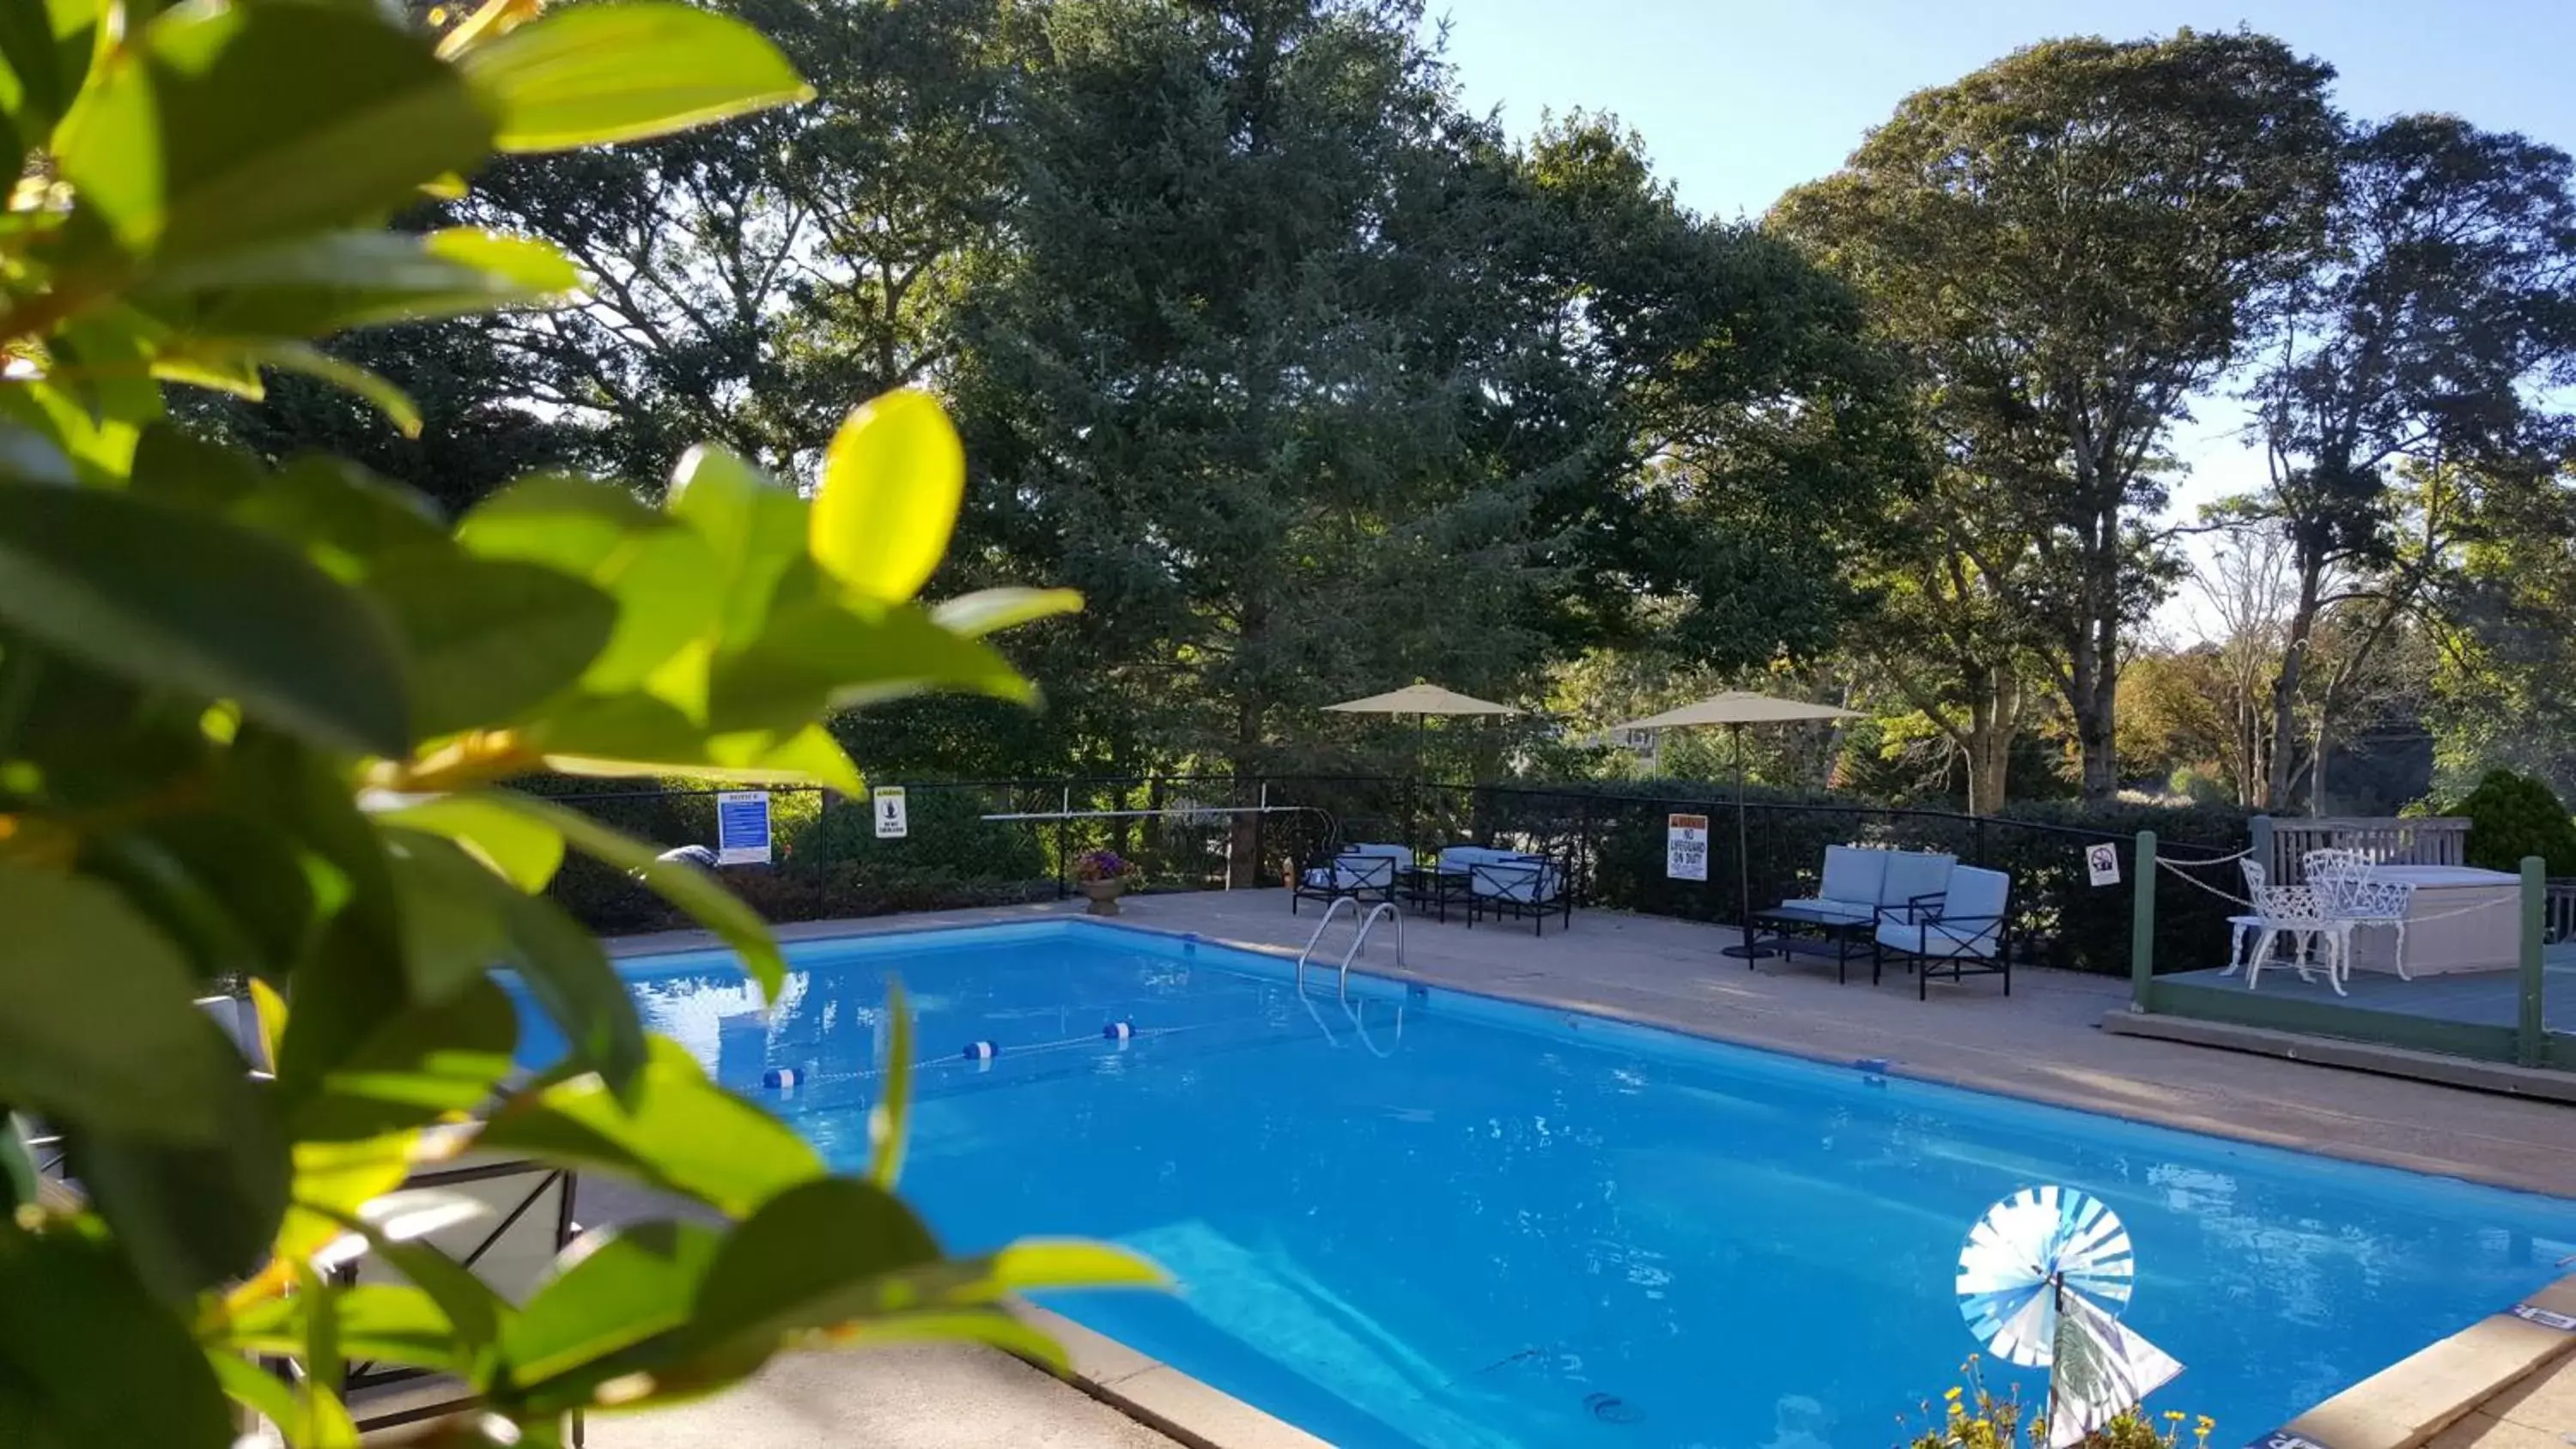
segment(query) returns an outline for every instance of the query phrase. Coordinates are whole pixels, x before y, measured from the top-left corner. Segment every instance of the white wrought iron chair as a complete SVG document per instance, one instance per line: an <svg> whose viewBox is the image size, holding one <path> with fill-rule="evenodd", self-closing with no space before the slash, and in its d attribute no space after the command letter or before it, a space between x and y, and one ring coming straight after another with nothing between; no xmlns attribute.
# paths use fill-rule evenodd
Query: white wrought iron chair
<svg viewBox="0 0 2576 1449"><path fill-rule="evenodd" d="M2350 922L2329 912L2326 901L2311 886L2271 886L2264 867L2250 860L2242 862L2253 914L2231 918L2236 940L2225 976L2244 970L2247 990L2257 989L2260 972L2282 936L2291 936L2294 948L2293 963L2303 981L2314 979L2309 956L2318 941L2324 941L2327 982L2337 995L2344 995L2343 975L2348 957ZM2249 933L2255 940L2250 954L2240 950Z"/></svg>
<svg viewBox="0 0 2576 1449"><path fill-rule="evenodd" d="M2394 964L2401 980L2411 980L2404 963L2405 932L2414 884L2376 880L2377 861L2364 851L2345 849L2320 849L2305 853L2301 861L2307 884L2316 889L2330 914L2348 922L2344 932L2346 974L2350 969L2350 932L2369 926L2389 927L2395 934Z"/></svg>

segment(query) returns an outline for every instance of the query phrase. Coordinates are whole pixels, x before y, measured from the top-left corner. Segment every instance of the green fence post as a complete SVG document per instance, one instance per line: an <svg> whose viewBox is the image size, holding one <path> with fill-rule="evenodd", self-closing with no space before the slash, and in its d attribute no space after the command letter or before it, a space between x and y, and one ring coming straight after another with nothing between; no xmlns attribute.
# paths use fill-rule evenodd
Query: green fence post
<svg viewBox="0 0 2576 1449"><path fill-rule="evenodd" d="M2273 871L2274 818L2267 815L2253 817L2249 824L2249 845L2250 859L2268 874ZM2275 885L2288 884L2286 880L2275 874L2268 883Z"/></svg>
<svg viewBox="0 0 2576 1449"><path fill-rule="evenodd" d="M2543 1007L2543 951L2546 867L2543 858L2531 855L2521 861L2521 932L2519 946L2519 1008L2516 1043L2518 1064L2527 1067L2542 1066L2546 1049Z"/></svg>
<svg viewBox="0 0 2576 1449"><path fill-rule="evenodd" d="M2157 835L2153 830L2141 830L2136 837L2131 970L2133 993L2132 1011L2149 1011L2152 993L2154 955Z"/></svg>

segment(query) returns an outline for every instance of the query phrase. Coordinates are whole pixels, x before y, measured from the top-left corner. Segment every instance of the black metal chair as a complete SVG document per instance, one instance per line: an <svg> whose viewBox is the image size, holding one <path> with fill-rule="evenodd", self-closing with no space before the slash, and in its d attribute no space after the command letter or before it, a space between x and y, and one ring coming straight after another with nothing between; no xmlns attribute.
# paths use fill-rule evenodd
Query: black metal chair
<svg viewBox="0 0 2576 1449"><path fill-rule="evenodd" d="M1563 927L1570 928L1572 907L1571 872L1567 861L1545 854L1519 854L1507 859L1475 862L1469 866L1467 881L1468 924L1471 929L1480 915L1532 919L1535 936L1544 934L1544 920L1551 914L1561 915Z"/></svg>
<svg viewBox="0 0 2576 1449"><path fill-rule="evenodd" d="M1345 846L1319 863L1301 864L1291 882L1292 916L1301 901L1312 900L1327 902L1343 898L1395 901L1400 869L1409 863L1407 856L1395 853L1399 848L1362 846Z"/></svg>
<svg viewBox="0 0 2576 1449"><path fill-rule="evenodd" d="M2001 974L2004 995L2009 996L2011 964L2010 877L2001 872L1963 866L1952 869L1947 890L1936 900L1920 897L1903 906L1880 906L1872 944L1872 984L1877 984L1890 955L1913 968L1918 976L1918 999L1928 999L1928 981L1945 969L1954 983L1968 974Z"/></svg>

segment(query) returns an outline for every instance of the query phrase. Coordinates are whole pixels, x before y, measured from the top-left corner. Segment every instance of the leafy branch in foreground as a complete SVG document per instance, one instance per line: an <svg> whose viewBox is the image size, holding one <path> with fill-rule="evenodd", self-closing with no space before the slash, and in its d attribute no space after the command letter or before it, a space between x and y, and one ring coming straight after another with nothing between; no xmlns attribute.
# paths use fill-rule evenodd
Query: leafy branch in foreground
<svg viewBox="0 0 2576 1449"><path fill-rule="evenodd" d="M820 719L828 710L937 688L1026 700L1031 690L982 635L1078 605L1062 591L1006 590L923 606L963 494L962 450L936 403L895 392L853 412L832 444L811 502L721 448L690 451L657 508L594 479L524 478L449 527L421 497L329 456L269 466L164 421L164 384L260 394L265 370L310 373L410 419L400 392L309 345L352 326L568 303L581 279L547 243L470 231L385 233L382 214L422 194L453 194L492 153L644 138L803 97L803 83L757 32L686 4L490 2L439 37L399 27L368 4L193 0L174 6L0 0L0 112L21 173L0 231L0 783L0 1193L0 1442L40 1446L229 1444L235 1402L305 1447L356 1442L338 1371L356 1360L420 1367L465 1380L485 1407L427 1431L450 1443L555 1444L566 1411L647 1406L720 1388L789 1346L978 1338L1045 1360L1054 1349L1000 1306L1021 1288L1159 1281L1151 1266L1107 1246L1036 1241L953 1261L893 1191L907 1097L898 1050L868 1172L836 1176L793 1131L718 1086L675 1044L648 1036L600 946L541 893L571 850L630 871L732 943L771 993L785 967L762 922L710 876L505 783L530 769L862 784ZM703 1209L593 1235L513 1304L426 1241L471 1205L403 1182L466 1153L507 1155L624 1178ZM273 1073L255 1074L192 1000L230 979L248 984ZM562 1061L517 1073L518 1010L494 974L506 966L568 1043ZM48 1180L34 1142L55 1137L76 1192ZM370 1255L393 1275L352 1285L335 1271ZM253 1366L252 1355L298 1360L291 1382Z"/></svg>

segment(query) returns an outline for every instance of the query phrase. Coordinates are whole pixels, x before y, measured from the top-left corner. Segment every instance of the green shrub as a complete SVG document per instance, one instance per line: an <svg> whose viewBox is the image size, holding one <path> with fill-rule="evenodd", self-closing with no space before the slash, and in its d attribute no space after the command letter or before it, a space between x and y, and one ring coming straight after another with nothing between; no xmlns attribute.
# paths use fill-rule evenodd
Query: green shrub
<svg viewBox="0 0 2576 1449"><path fill-rule="evenodd" d="M2500 769L2489 772L2475 789L2445 812L2472 821L2466 848L2469 863L2497 871L2518 871L2523 858L2537 855L2544 860L2547 874L2553 877L2576 876L2576 822L2548 786L2536 779Z"/></svg>
<svg viewBox="0 0 2576 1449"><path fill-rule="evenodd" d="M856 867L862 879L951 877L961 881L1024 882L1053 878L1037 832L1025 824L982 821L981 816L991 810L987 797L976 789L911 786L907 791L907 835L896 839L878 839L871 810L860 800L826 807L801 826L780 832L784 847L781 872L815 877L842 866Z"/></svg>

